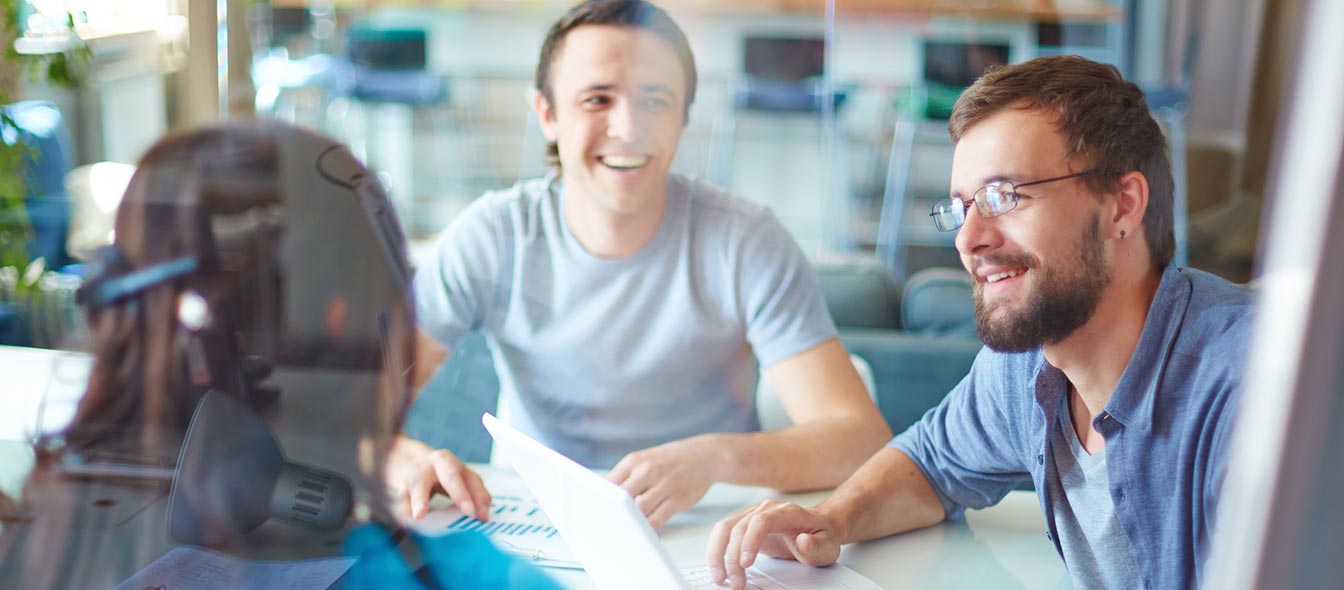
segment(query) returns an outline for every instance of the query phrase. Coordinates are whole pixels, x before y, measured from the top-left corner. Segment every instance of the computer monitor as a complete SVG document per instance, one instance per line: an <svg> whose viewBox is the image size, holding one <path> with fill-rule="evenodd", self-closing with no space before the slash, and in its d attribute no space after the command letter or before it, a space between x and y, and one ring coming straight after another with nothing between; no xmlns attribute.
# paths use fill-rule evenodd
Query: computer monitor
<svg viewBox="0 0 1344 590"><path fill-rule="evenodd" d="M744 41L744 73L748 76L756 79L787 83L796 83L823 76L825 68L825 41L819 37L747 36Z"/></svg>
<svg viewBox="0 0 1344 590"><path fill-rule="evenodd" d="M1338 588L1344 585L1344 561L1338 557L1344 542L1344 420L1344 370L1339 351L1344 348L1344 274L1339 273L1344 245L1344 100L1344 78L1334 74L1344 59L1344 38L1335 29L1344 19L1344 3L1318 0L1304 3L1294 70L1285 97L1286 115L1280 119L1266 201L1272 206L1265 230L1258 284L1259 300L1248 368L1215 533L1208 588Z"/></svg>
<svg viewBox="0 0 1344 590"><path fill-rule="evenodd" d="M925 82L960 88L968 87L991 67L1009 64L1010 46L1005 42L959 41L939 40L924 40L923 45L923 77Z"/></svg>

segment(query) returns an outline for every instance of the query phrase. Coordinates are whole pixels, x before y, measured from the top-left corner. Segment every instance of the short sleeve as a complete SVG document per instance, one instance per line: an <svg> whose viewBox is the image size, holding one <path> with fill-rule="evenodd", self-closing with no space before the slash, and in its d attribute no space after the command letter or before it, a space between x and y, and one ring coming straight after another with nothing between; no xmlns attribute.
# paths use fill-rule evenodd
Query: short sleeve
<svg viewBox="0 0 1344 590"><path fill-rule="evenodd" d="M429 257L417 268L413 283L419 327L441 344L452 347L462 338L489 322L500 306L502 265L507 258L505 231L489 194L476 201L462 212L437 239Z"/></svg>
<svg viewBox="0 0 1344 590"><path fill-rule="evenodd" d="M734 266L740 293L740 303L745 321L747 338L762 366L767 367L838 336L822 295L816 277L801 250L786 229L769 210L765 209L746 226L741 238L740 256Z"/></svg>
<svg viewBox="0 0 1344 590"><path fill-rule="evenodd" d="M987 348L982 348L969 373L939 405L930 410L915 424L887 444L902 451L916 463L939 497L948 517L958 516L965 508L978 509L996 504L1014 488L1030 477L1020 446L1026 437L1015 431L1027 421L1013 415L1010 398L1016 398L1001 390L1013 386L999 358Z"/></svg>

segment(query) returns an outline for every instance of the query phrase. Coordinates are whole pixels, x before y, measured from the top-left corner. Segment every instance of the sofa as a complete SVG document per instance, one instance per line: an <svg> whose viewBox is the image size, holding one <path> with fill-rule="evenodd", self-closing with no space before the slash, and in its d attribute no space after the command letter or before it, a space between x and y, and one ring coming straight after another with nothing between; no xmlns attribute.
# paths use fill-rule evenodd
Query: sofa
<svg viewBox="0 0 1344 590"><path fill-rule="evenodd" d="M982 345L975 332L970 277L963 269L931 268L912 274L904 285L899 285L881 265L870 259L816 263L816 271L841 339L851 353L864 359L872 367L877 405L893 431L898 433L906 429L943 398L967 373Z"/></svg>
<svg viewBox="0 0 1344 590"><path fill-rule="evenodd" d="M819 261L813 265L842 340L851 353L864 359L872 369L877 405L895 433L903 431L937 403L965 376L982 345L975 334L969 277L962 269L932 268L913 274L902 287L872 258ZM499 385L485 339L478 334L466 339L423 389L409 412L405 428L407 434L437 447L451 449L466 461L489 461L491 441L478 420L481 413L495 410Z"/></svg>

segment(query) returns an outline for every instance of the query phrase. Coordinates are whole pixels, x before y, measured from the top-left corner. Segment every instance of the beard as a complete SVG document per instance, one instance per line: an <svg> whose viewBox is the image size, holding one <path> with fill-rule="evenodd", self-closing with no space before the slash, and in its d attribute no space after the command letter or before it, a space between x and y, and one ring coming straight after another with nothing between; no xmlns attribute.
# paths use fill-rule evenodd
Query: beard
<svg viewBox="0 0 1344 590"><path fill-rule="evenodd" d="M1029 268L1035 276L1036 291L1027 293L1025 308L998 318L991 317L994 308L984 300L982 281L974 282L975 315L977 330L982 341L993 350L1000 352L1021 352L1061 341L1087 322L1095 312L1103 291L1112 278L1104 262L1098 226L1099 214L1087 222L1074 256L1069 257L1057 266L1036 270L1033 258L1027 255L1014 255L984 258L984 263Z"/></svg>

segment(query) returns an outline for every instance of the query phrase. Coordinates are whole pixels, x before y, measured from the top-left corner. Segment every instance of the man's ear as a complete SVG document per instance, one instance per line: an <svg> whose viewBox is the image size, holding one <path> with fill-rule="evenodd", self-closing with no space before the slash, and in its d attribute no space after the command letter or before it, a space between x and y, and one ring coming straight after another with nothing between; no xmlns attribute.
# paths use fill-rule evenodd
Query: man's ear
<svg viewBox="0 0 1344 590"><path fill-rule="evenodd" d="M1139 171L1130 171L1120 177L1116 185L1115 198L1108 230L1110 239L1121 239L1136 235L1143 230L1143 221L1149 202L1149 186L1146 177Z"/></svg>
<svg viewBox="0 0 1344 590"><path fill-rule="evenodd" d="M542 132L548 141L555 143L557 140L557 135L555 113L550 103L541 91L534 92L533 108L537 115L539 124Z"/></svg>

